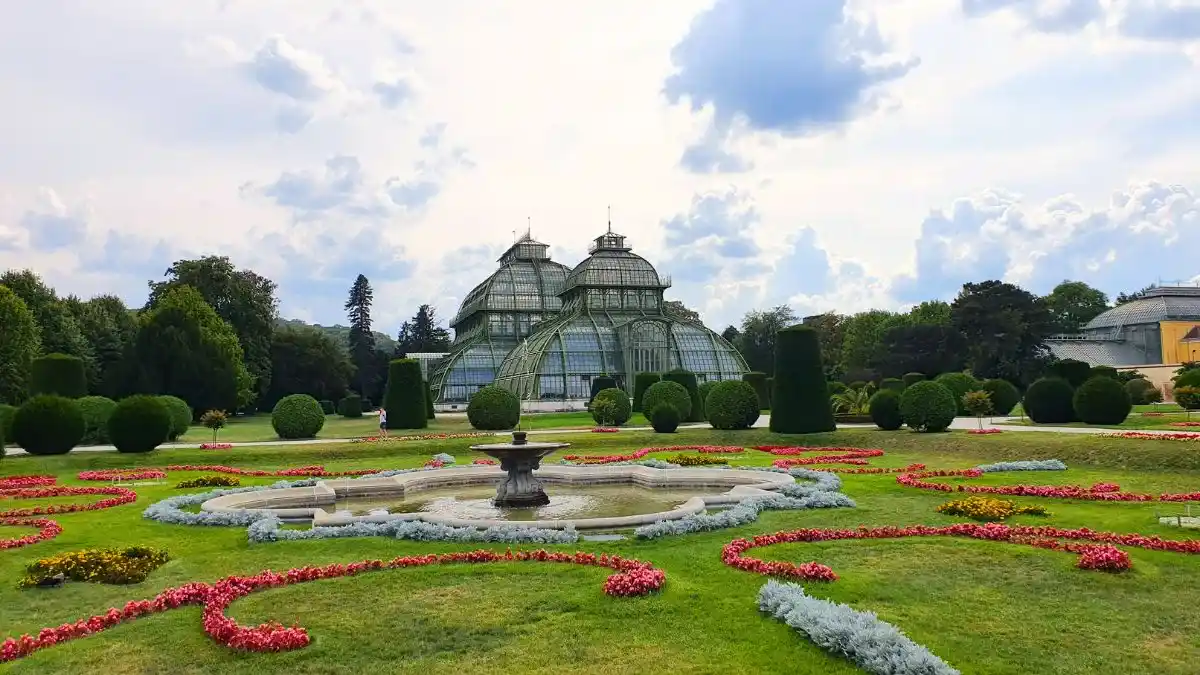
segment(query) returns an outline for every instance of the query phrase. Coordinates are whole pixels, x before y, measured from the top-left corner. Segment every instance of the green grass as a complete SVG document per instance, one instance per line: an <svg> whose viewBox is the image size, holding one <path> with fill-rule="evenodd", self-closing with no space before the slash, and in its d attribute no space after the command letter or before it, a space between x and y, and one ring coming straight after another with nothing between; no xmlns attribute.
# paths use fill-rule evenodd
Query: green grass
<svg viewBox="0 0 1200 675"><path fill-rule="evenodd" d="M1174 412L1162 411L1167 414L1160 416L1146 416L1138 411L1133 413L1120 425L1090 425L1080 422L1045 425L1039 425L1027 419L996 423L1003 425L1102 428L1132 430L1166 430L1183 432L1200 431L1200 429L1192 429L1182 426L1172 426L1176 423L1190 422L1200 422L1200 414L1188 415L1184 412Z"/></svg>
<svg viewBox="0 0 1200 675"><path fill-rule="evenodd" d="M41 652L0 670L21 673L88 672L101 663L106 673L457 673L461 672L744 673L860 673L756 609L755 594L765 579L721 565L720 548L732 538L801 527L961 523L934 511L949 495L900 487L891 475L842 477L858 509L764 513L758 522L742 528L646 542L585 543L557 548L615 552L653 562L668 573L663 593L636 599L611 599L599 592L606 571L572 566L505 564L394 570L265 591L234 603L228 613L246 625L271 620L307 626L315 641L306 649L280 654L241 654L216 645L201 631L199 608L178 609ZM1130 550L1135 569L1121 576L1076 570L1072 554L974 540L912 539L785 545L755 550L761 558L828 563L842 578L830 584L806 584L812 594L873 611L966 673L1069 674L1194 673L1200 650L1194 610L1200 603L1200 557ZM196 474L172 473L165 485L136 486L138 503L101 511L57 516L66 531L55 540L0 553L0 636L30 632L153 595L165 587L258 570L473 548L372 538L248 545L244 529L171 526L140 519L146 505L174 493L173 483ZM668 437L645 432L563 435L577 453L613 453L651 445L795 443L883 448L889 454L871 461L876 467L921 462L940 469L972 466L983 461L1059 457L1073 467L1067 472L986 475L976 482L988 484L1117 482L1135 492L1200 490L1200 446L1179 442L1106 439L1063 434L933 435L855 429L803 437L783 437L761 430L722 432L692 430ZM468 460L467 442L461 440L402 444L270 445L218 452L171 448L143 456L88 452L60 457L11 457L0 460L0 474L52 473L71 485L76 471L89 468L219 462L244 467L277 468L316 463L332 468L415 466L442 450ZM46 555L87 547L137 544L168 548L173 559L141 584L126 587L73 583L54 590L16 589L24 565ZM1178 512L1182 506L1017 499L1049 507L1050 518L1019 517L1014 522L1156 534L1173 539L1200 535L1156 524L1156 511ZM750 450L733 463L767 464L773 457ZM0 527L0 536L16 536L28 530Z"/></svg>

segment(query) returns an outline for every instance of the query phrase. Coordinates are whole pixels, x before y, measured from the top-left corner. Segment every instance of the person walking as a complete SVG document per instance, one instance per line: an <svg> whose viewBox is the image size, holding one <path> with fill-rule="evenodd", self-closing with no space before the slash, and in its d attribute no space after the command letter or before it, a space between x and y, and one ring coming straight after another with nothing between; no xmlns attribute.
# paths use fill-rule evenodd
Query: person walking
<svg viewBox="0 0 1200 675"><path fill-rule="evenodd" d="M388 437L386 408L380 407L379 410L379 427L381 436L385 438Z"/></svg>

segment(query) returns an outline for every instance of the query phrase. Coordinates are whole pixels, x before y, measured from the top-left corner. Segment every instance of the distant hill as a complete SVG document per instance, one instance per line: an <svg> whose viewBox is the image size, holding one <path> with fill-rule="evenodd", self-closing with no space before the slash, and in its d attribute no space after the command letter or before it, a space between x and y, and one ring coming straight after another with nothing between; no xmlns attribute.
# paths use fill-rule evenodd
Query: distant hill
<svg viewBox="0 0 1200 675"><path fill-rule="evenodd" d="M348 348L348 338L350 327L341 325L325 326L317 324L312 324L296 319L281 319L276 320L276 326L305 327L312 328L322 331L338 343ZM375 330L374 335L377 348L390 352L394 352L396 345L396 339Z"/></svg>

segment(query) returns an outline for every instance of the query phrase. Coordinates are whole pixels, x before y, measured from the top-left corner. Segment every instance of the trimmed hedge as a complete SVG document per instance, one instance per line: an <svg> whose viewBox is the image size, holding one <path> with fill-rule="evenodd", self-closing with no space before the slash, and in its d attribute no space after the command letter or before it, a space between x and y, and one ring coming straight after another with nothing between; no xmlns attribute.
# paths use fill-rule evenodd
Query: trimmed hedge
<svg viewBox="0 0 1200 675"><path fill-rule="evenodd" d="M193 419L193 411L189 405L182 399L174 396L159 396L159 398L166 407L171 417L172 425L168 439L172 441L176 440L188 431Z"/></svg>
<svg viewBox="0 0 1200 675"><path fill-rule="evenodd" d="M642 372L636 374L632 406L634 412L643 412L642 400L646 390L655 383L661 381L661 374L653 372Z"/></svg>
<svg viewBox="0 0 1200 675"><path fill-rule="evenodd" d="M643 405L646 410L651 411L663 404L673 405L679 413L679 420L685 420L690 416L692 401L687 389L680 383L665 379L650 386L646 391L643 398Z"/></svg>
<svg viewBox="0 0 1200 675"><path fill-rule="evenodd" d="M329 415L335 414L335 405L333 401L329 400L320 400L318 402L321 407L324 414L328 416Z"/></svg>
<svg viewBox="0 0 1200 675"><path fill-rule="evenodd" d="M1073 422L1075 418L1073 401L1074 391L1067 381L1059 377L1044 377L1034 382L1027 390L1023 402L1024 412L1037 424L1059 424Z"/></svg>
<svg viewBox="0 0 1200 675"><path fill-rule="evenodd" d="M73 399L77 399L87 395L87 382L84 363L80 357L57 353L52 353L33 359L30 365L29 377L30 391L31 395L56 395Z"/></svg>
<svg viewBox="0 0 1200 675"><path fill-rule="evenodd" d="M945 431L951 425L958 411L954 393L946 386L935 381L921 381L906 389L900 400L900 414L905 424L915 431L932 433Z"/></svg>
<svg viewBox="0 0 1200 675"><path fill-rule="evenodd" d="M707 412L707 397L719 381L707 381L699 385L698 391L701 407L701 417L706 420L708 419Z"/></svg>
<svg viewBox="0 0 1200 675"><path fill-rule="evenodd" d="M592 403L592 417L597 424L611 423L615 426L623 425L629 420L632 414L632 406L628 396L624 390L617 388L610 388L598 392ZM611 414L611 419L602 419L595 405L602 402L612 402L613 410Z"/></svg>
<svg viewBox="0 0 1200 675"><path fill-rule="evenodd" d="M666 402L657 404L651 408L647 414L651 422L653 429L658 433L674 433L677 429L680 422L680 416L677 408L673 405Z"/></svg>
<svg viewBox="0 0 1200 675"><path fill-rule="evenodd" d="M904 374L901 379L906 388L916 383L927 379L923 373L911 372L910 373Z"/></svg>
<svg viewBox="0 0 1200 675"><path fill-rule="evenodd" d="M703 413L704 409L699 395L698 380L694 372L682 369L676 369L663 374L663 380L676 382L684 386L689 395L690 403L689 411L685 413L681 411L681 418L690 422L699 422L704 421Z"/></svg>
<svg viewBox="0 0 1200 675"><path fill-rule="evenodd" d="M351 394L341 399L338 404L338 412L342 417L349 418L361 418L364 414L362 401L361 397L355 394Z"/></svg>
<svg viewBox="0 0 1200 675"><path fill-rule="evenodd" d="M891 389L881 389L870 398L869 405L869 412L872 420L881 430L894 431L900 429L904 422L900 411L901 401L901 394Z"/></svg>
<svg viewBox="0 0 1200 675"><path fill-rule="evenodd" d="M146 395L135 395L123 399L116 404L107 422L107 435L120 453L145 453L153 450L167 440L174 429L172 412L162 397Z"/></svg>
<svg viewBox="0 0 1200 675"><path fill-rule="evenodd" d="M717 382L705 399L704 406L710 423L714 429L725 430L736 430L750 428L759 418L761 405L758 395L752 384L746 381L731 381Z"/></svg>
<svg viewBox="0 0 1200 675"><path fill-rule="evenodd" d="M590 391L588 403L590 405L600 391L602 391L613 388L617 388L617 384L615 379L607 375L601 375L592 379L590 385Z"/></svg>
<svg viewBox="0 0 1200 675"><path fill-rule="evenodd" d="M1117 425L1125 421L1132 409L1130 397L1124 386L1115 379L1101 376L1090 378L1074 391L1073 406L1076 414L1080 420L1088 424L1107 425Z"/></svg>
<svg viewBox="0 0 1200 675"><path fill-rule="evenodd" d="M1084 362L1071 359L1064 359L1052 363L1047 366L1047 377L1057 377L1064 380L1074 389L1088 380L1091 375L1091 366Z"/></svg>
<svg viewBox="0 0 1200 675"><path fill-rule="evenodd" d="M28 400L17 410L12 423L13 441L27 452L34 455L55 455L68 453L81 441L86 430L86 423L77 402L72 399L55 395L38 395Z"/></svg>
<svg viewBox="0 0 1200 675"><path fill-rule="evenodd" d="M388 429L422 429L428 426L426 402L428 389L421 374L419 362L412 359L397 359L390 362L387 385L384 396L383 408L386 412L386 425Z"/></svg>
<svg viewBox="0 0 1200 675"><path fill-rule="evenodd" d="M273 409L271 421L273 429L281 439L291 439L314 438L323 427L325 422L325 416L320 405L315 398L306 394L292 394L281 399Z"/></svg>
<svg viewBox="0 0 1200 675"><path fill-rule="evenodd" d="M981 383L980 389L990 394L994 413L998 416L1008 416L1021 400L1020 392L1012 383L1002 379L989 379Z"/></svg>
<svg viewBox="0 0 1200 675"><path fill-rule="evenodd" d="M980 383L973 376L960 372L952 372L939 375L934 381L948 388L952 393L956 402L957 415L965 415L969 414L965 406L964 397L968 392L980 390Z"/></svg>
<svg viewBox="0 0 1200 675"><path fill-rule="evenodd" d="M467 416L470 423L475 429L489 431L512 429L517 426L520 418L520 402L516 395L504 388L493 385L483 387L470 397L467 409Z"/></svg>
<svg viewBox="0 0 1200 675"><path fill-rule="evenodd" d="M1143 405L1155 402L1149 399L1156 398L1161 401L1161 394L1153 384L1147 380L1143 379L1135 379L1125 383L1126 391L1130 396L1132 405Z"/></svg>
<svg viewBox="0 0 1200 675"><path fill-rule="evenodd" d="M768 385L768 378L766 374L761 372L755 371L743 374L742 380L752 386L758 397L760 409L770 409L770 389Z"/></svg>
<svg viewBox="0 0 1200 675"><path fill-rule="evenodd" d="M775 385L770 397L772 404L769 429L776 433L808 433L836 431L836 426L828 386L825 378L818 332L809 326L794 326L777 332L774 359Z"/></svg>
<svg viewBox="0 0 1200 675"><path fill-rule="evenodd" d="M81 445L103 445L109 442L107 427L108 419L118 403L111 399L100 396L87 396L76 400L85 419L85 433L81 441Z"/></svg>
<svg viewBox="0 0 1200 675"><path fill-rule="evenodd" d="M880 382L879 389L882 390L890 390L898 393L902 393L906 387L906 386L902 380L897 378L885 378Z"/></svg>

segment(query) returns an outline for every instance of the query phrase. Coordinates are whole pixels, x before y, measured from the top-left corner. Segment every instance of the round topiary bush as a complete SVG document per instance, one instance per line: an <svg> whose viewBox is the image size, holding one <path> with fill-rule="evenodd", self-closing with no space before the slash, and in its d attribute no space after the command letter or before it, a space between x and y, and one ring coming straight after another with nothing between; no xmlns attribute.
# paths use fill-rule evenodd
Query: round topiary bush
<svg viewBox="0 0 1200 675"><path fill-rule="evenodd" d="M30 392L35 395L44 394L62 396L68 398L77 399L87 395L87 383L84 362L80 357L56 353L52 353L34 359L30 365L29 378Z"/></svg>
<svg viewBox="0 0 1200 675"><path fill-rule="evenodd" d="M895 378L885 378L880 382L879 389L882 390L890 390L901 394L905 388L905 384L901 379Z"/></svg>
<svg viewBox="0 0 1200 675"><path fill-rule="evenodd" d="M836 427L829 391L825 377L818 332L810 326L794 326L777 332L774 359L774 387L771 393L772 413L770 417L770 430L776 433L809 433L835 431Z"/></svg>
<svg viewBox="0 0 1200 675"><path fill-rule="evenodd" d="M710 423L714 429L725 430L749 429L759 418L761 404L757 393L749 381L731 381L717 382L705 399L704 406Z"/></svg>
<svg viewBox="0 0 1200 675"><path fill-rule="evenodd" d="M633 411L637 412L641 412L645 409L642 404L645 391L651 386L661 380L660 374L655 372L642 372L636 374L632 407Z"/></svg>
<svg viewBox="0 0 1200 675"><path fill-rule="evenodd" d="M469 422L476 430L505 430L514 428L519 422L521 409L519 399L511 392L499 386L491 385L482 388L471 396L468 404L467 415Z"/></svg>
<svg viewBox="0 0 1200 675"><path fill-rule="evenodd" d="M663 381L672 381L681 384L689 394L690 406L687 412L681 411L681 419L691 422L697 422L704 421L703 412L703 405L700 399L697 376L693 372L682 369L675 369L663 374Z"/></svg>
<svg viewBox="0 0 1200 675"><path fill-rule="evenodd" d="M698 390L699 397L701 408L701 417L707 420L706 403L707 397L718 382L716 381L707 381L699 385Z"/></svg>
<svg viewBox="0 0 1200 675"><path fill-rule="evenodd" d="M1047 377L1057 377L1064 380L1073 388L1080 386L1091 376L1091 366L1084 362L1071 359L1065 359L1051 363L1047 368Z"/></svg>
<svg viewBox="0 0 1200 675"><path fill-rule="evenodd" d="M1059 424L1072 422L1075 418L1073 402L1074 391L1067 381L1059 377L1046 377L1036 381L1027 389L1023 402L1023 409L1033 422L1041 424Z"/></svg>
<svg viewBox="0 0 1200 675"><path fill-rule="evenodd" d="M679 413L680 420L687 419L691 412L691 397L685 387L677 382L664 380L654 384L647 389L643 398L643 406L648 412L663 404L673 405Z"/></svg>
<svg viewBox="0 0 1200 675"><path fill-rule="evenodd" d="M994 414L998 416L1008 416L1021 400L1020 392L1012 383L1002 379L989 379L981 383L980 390L987 392L990 396Z"/></svg>
<svg viewBox="0 0 1200 675"><path fill-rule="evenodd" d="M1089 380L1092 377L1107 377L1115 380L1119 380L1119 374L1117 370L1110 366L1093 366L1090 370Z"/></svg>
<svg viewBox="0 0 1200 675"><path fill-rule="evenodd" d="M927 379L923 373L911 372L903 375L901 379L906 388L916 383Z"/></svg>
<svg viewBox="0 0 1200 675"><path fill-rule="evenodd" d="M915 431L931 433L945 431L953 421L958 410L954 394L949 388L935 381L921 381L907 388L900 398L900 414L905 424Z"/></svg>
<svg viewBox="0 0 1200 675"><path fill-rule="evenodd" d="M1092 377L1074 391L1073 406L1078 419L1088 424L1109 425L1117 425L1125 421L1132 409L1132 404L1128 393L1118 380L1107 377Z"/></svg>
<svg viewBox="0 0 1200 675"><path fill-rule="evenodd" d="M174 422L172 412L162 397L143 395L126 397L117 403L108 419L107 433L111 441L121 453L142 453L151 451L167 440L174 429Z"/></svg>
<svg viewBox="0 0 1200 675"><path fill-rule="evenodd" d="M335 413L335 405L333 401L329 400L320 400L318 402L321 408L323 413L328 416Z"/></svg>
<svg viewBox="0 0 1200 675"><path fill-rule="evenodd" d="M175 396L164 395L159 397L160 401L165 405L171 417L172 425L168 439L172 441L176 440L188 431L191 425L193 417L193 412L190 406L182 399Z"/></svg>
<svg viewBox="0 0 1200 675"><path fill-rule="evenodd" d="M968 415L963 398L968 392L980 390L980 383L969 374L958 372L940 374L934 381L948 388L953 394L956 404L957 415Z"/></svg>
<svg viewBox="0 0 1200 675"><path fill-rule="evenodd" d="M903 424L900 408L902 395L891 389L882 389L872 396L869 402L869 412L872 420L880 429L890 431L898 430Z"/></svg>
<svg viewBox="0 0 1200 675"><path fill-rule="evenodd" d="M1130 396L1132 405L1144 405L1150 403L1147 396L1147 392L1151 390L1156 390L1153 384L1147 380L1138 378L1130 381L1125 384L1126 390Z"/></svg>
<svg viewBox="0 0 1200 675"><path fill-rule="evenodd" d="M769 377L764 373L755 371L743 374L742 380L751 385L758 397L760 409L770 409L770 390L767 382Z"/></svg>
<svg viewBox="0 0 1200 675"><path fill-rule="evenodd" d="M383 406L386 411L386 423L388 429L422 429L428 426L427 406L428 388L423 379L418 361L411 359L395 359L389 365L389 371Z"/></svg>
<svg viewBox="0 0 1200 675"><path fill-rule="evenodd" d="M86 422L75 400L55 395L39 395L28 400L17 410L12 423L13 442L32 455L49 455L66 454L81 441L86 430Z"/></svg>
<svg viewBox="0 0 1200 675"><path fill-rule="evenodd" d="M308 394L294 394L282 398L273 409L271 420L273 429L281 439L291 439L314 438L323 427L325 420L325 416L317 400Z"/></svg>
<svg viewBox="0 0 1200 675"><path fill-rule="evenodd" d="M610 424L617 426L625 424L630 418L632 414L632 405L628 396L623 389L611 388L598 392L591 405L592 417L597 424Z"/></svg>
<svg viewBox="0 0 1200 675"><path fill-rule="evenodd" d="M342 417L349 418L360 418L364 415L362 398L354 393L345 397L339 401L338 408L338 412Z"/></svg>
<svg viewBox="0 0 1200 675"><path fill-rule="evenodd" d="M100 396L87 396L76 400L85 421L85 433L81 441L81 445L103 445L109 442L107 427L108 419L116 406L116 402L108 398Z"/></svg>
<svg viewBox="0 0 1200 675"><path fill-rule="evenodd" d="M651 422L653 429L658 433L674 433L677 429L680 422L680 415L678 409L670 403L664 402L656 405L650 408L647 414Z"/></svg>

